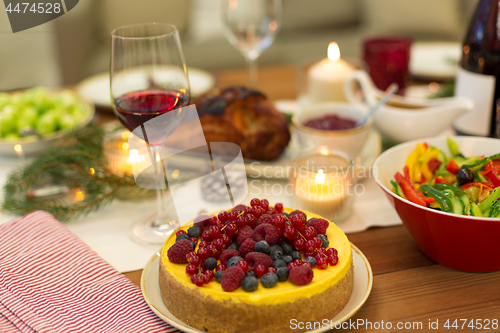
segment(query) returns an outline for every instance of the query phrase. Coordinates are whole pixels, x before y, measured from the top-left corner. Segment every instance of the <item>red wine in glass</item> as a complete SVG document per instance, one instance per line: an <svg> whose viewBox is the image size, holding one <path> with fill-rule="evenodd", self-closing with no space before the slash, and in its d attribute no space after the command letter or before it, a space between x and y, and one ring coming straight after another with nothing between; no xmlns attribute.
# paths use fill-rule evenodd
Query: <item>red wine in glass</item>
<svg viewBox="0 0 500 333"><path fill-rule="evenodd" d="M186 105L185 95L179 92L174 91L156 90L148 90L146 91L132 92L123 95L115 99L114 103L117 115L119 119L125 127L131 131L159 115L167 113L173 110Z"/></svg>

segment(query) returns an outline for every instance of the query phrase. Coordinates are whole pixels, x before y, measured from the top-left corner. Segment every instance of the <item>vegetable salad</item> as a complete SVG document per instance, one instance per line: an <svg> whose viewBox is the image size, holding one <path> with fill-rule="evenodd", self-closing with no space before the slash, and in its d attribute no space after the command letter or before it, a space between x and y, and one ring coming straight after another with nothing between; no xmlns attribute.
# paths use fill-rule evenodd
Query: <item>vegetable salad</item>
<svg viewBox="0 0 500 333"><path fill-rule="evenodd" d="M425 143L418 144L413 152L408 157L402 173L397 172L391 182L393 186L393 192L402 197L416 204L426 207L437 209L445 212L482 217L500 217L500 162L500 154L487 157L483 156L477 156L465 157L461 152L456 142L449 138L447 138L448 146L452 156L447 158L442 151L435 147L429 146Z"/></svg>

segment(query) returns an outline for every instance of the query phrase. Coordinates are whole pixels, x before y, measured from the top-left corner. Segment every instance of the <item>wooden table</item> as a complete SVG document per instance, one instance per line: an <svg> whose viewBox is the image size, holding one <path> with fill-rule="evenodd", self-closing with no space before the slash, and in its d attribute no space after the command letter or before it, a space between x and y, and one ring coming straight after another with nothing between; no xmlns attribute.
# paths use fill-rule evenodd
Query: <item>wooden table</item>
<svg viewBox="0 0 500 333"><path fill-rule="evenodd" d="M369 325L363 325L357 329L345 329L340 331L363 332L367 331L388 332L401 331L408 332L417 331L422 332L431 331L428 324L438 322L438 328L431 332L440 332L487 331L466 326L473 320L497 320L498 328L486 332L500 332L500 272L488 273L470 273L453 270L434 263L422 254L406 229L402 226L381 228L372 228L363 232L349 234L348 238L364 253L372 266L374 277L373 289L366 303L350 321L354 322L360 320L370 321L374 325L383 323L385 328L390 321L393 329L369 329ZM271 100L296 98L296 78L293 66L263 68L259 72L259 87ZM220 86L244 84L248 81L246 70L218 71L217 78ZM124 273L133 282L139 285L141 271ZM413 328L407 329L397 329L398 322ZM467 320L462 330L463 319ZM458 328L452 327L455 320ZM448 320L449 329L444 326Z"/></svg>

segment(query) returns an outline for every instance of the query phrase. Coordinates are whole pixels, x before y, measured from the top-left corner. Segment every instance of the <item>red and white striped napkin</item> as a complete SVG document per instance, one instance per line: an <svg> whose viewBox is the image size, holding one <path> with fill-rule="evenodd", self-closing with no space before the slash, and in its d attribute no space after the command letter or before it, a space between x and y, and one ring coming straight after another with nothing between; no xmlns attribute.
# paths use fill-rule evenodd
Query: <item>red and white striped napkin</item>
<svg viewBox="0 0 500 333"><path fill-rule="evenodd" d="M140 289L101 258L77 237L51 215L45 212L38 211L0 225L0 332L58 333L67 332L90 333L94 332L107 333L174 332L179 332L163 321L152 312L144 301Z"/></svg>

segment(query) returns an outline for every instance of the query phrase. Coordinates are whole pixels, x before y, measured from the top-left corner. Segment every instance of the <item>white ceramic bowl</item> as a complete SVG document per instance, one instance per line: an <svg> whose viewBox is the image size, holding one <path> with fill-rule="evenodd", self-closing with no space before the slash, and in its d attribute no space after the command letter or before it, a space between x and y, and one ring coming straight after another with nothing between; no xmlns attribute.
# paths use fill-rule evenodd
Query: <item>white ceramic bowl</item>
<svg viewBox="0 0 500 333"><path fill-rule="evenodd" d="M364 125L352 129L331 131L314 129L303 125L307 120L318 118L328 115L334 115L355 120L360 120L368 112L362 107L343 103L327 102L323 103L313 104L306 107L291 119L299 142L302 148L310 149L320 146L326 146L332 149L346 151L352 158L358 157L365 143L373 123L372 119L368 120Z"/></svg>
<svg viewBox="0 0 500 333"><path fill-rule="evenodd" d="M385 140L395 143L397 143L440 135L444 130L451 129L452 124L459 116L472 110L473 108L473 100L463 97L458 97L435 99L425 99L409 98L396 95L391 98L390 102L381 108L377 113L374 118L375 127L381 132ZM374 105L382 98L385 93L376 88L368 74L363 71L356 71L345 83L344 88L344 92L348 101L356 105L364 105L365 102L370 105ZM357 83L362 89L365 101L361 102L358 97L354 82Z"/></svg>

